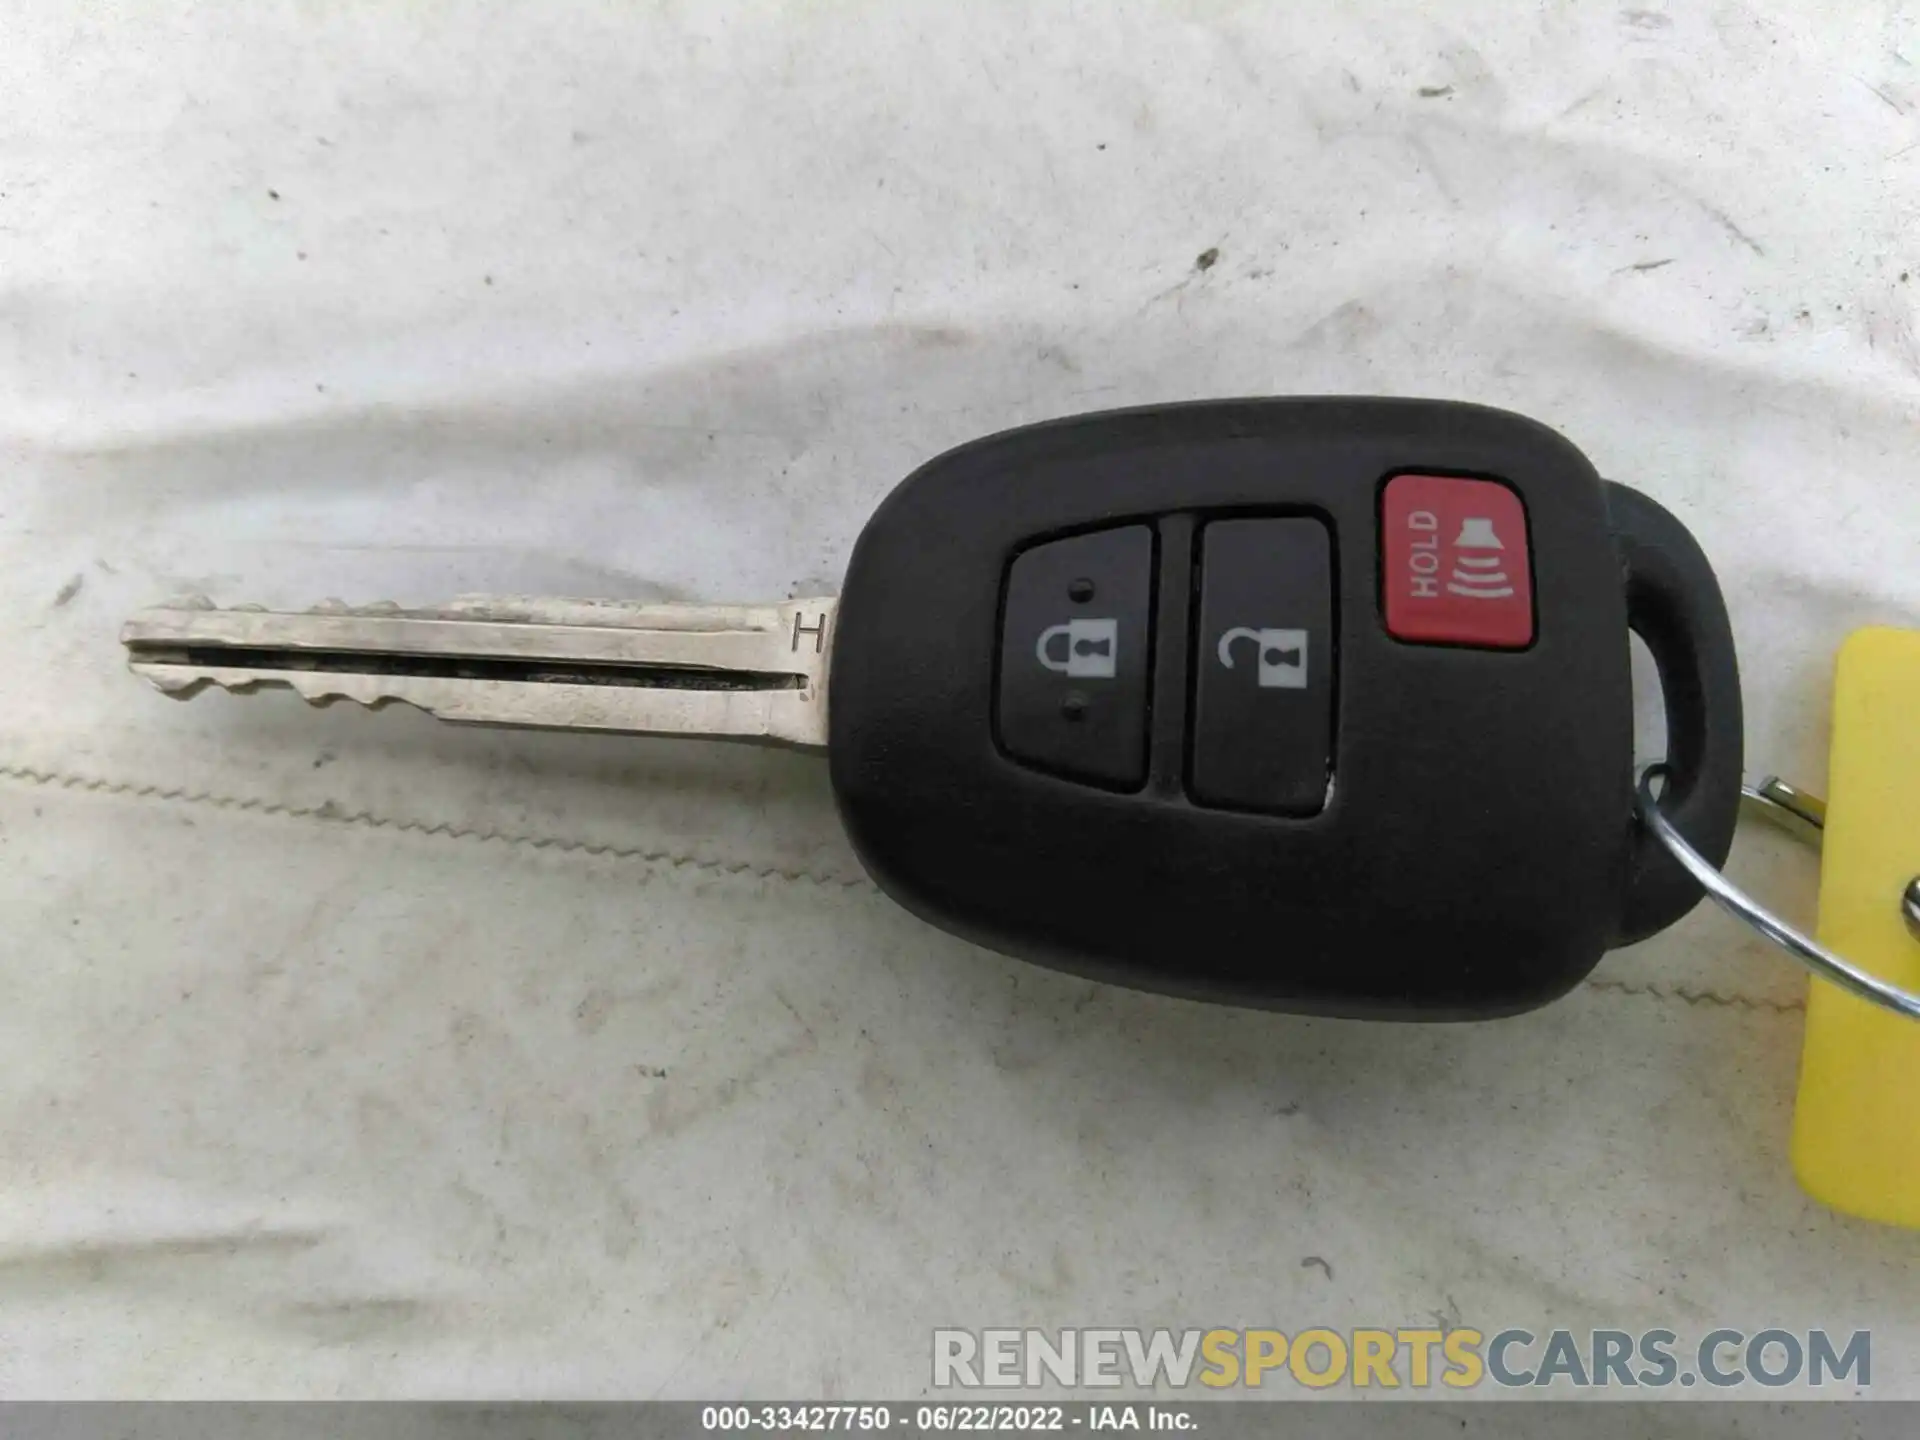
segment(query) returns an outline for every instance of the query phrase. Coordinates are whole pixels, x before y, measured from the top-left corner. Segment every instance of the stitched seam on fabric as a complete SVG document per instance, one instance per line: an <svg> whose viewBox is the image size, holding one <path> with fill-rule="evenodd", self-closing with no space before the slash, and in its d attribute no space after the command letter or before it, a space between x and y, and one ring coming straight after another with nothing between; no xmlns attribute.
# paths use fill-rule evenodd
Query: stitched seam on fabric
<svg viewBox="0 0 1920 1440"><path fill-rule="evenodd" d="M1589 979L1583 983L1593 990L1684 1003L1689 1006L1707 1005L1724 1008L1738 1008L1784 1014L1804 1012L1806 1005L1804 1001L1780 1001L1765 997L1756 997L1735 993L1693 989L1680 984L1667 989L1654 982L1639 984L1615 980Z"/></svg>
<svg viewBox="0 0 1920 1440"><path fill-rule="evenodd" d="M669 866L851 890L870 887L868 878L778 867L562 836L546 836L378 815L365 810L346 811L330 800L311 806L138 782L121 781L0 763L0 777L37 786L280 817L478 843L497 843L520 848ZM1786 1002L1734 993L1589 978L1582 984L1597 991L1698 1006L1760 1010L1780 1014L1804 1012L1805 1001Z"/></svg>
<svg viewBox="0 0 1920 1440"><path fill-rule="evenodd" d="M854 889L871 887L867 877L817 872L576 838L502 831L496 829L385 816L364 810L348 811L330 800L311 806L167 786L43 770L29 766L0 764L0 777L36 786L279 817L479 843L498 843L519 848L664 865L676 868L808 883L824 888Z"/></svg>

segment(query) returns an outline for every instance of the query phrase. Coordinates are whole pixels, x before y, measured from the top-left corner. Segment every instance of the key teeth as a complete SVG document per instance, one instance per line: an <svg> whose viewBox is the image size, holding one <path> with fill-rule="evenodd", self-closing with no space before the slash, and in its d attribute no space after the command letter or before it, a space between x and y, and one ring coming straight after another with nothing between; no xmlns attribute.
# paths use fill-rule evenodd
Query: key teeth
<svg viewBox="0 0 1920 1440"><path fill-rule="evenodd" d="M150 672L143 672L143 677L157 690L169 699L185 702L195 698L214 682L209 677L169 677Z"/></svg>
<svg viewBox="0 0 1920 1440"><path fill-rule="evenodd" d="M183 701L191 700L211 687L236 695L250 695L262 689L288 689L314 708L326 709L341 701L357 704L371 711L378 711L390 704L401 704L433 714L428 707L395 695L380 695L364 698L329 683L330 677L321 671L306 675L265 675L246 677L169 674L161 667L140 667L140 674L167 698Z"/></svg>
<svg viewBox="0 0 1920 1440"><path fill-rule="evenodd" d="M384 695L367 698L351 693L332 682L335 677L316 672L311 674L260 680L255 684L280 684L295 691L307 703L318 708L326 708L336 702L344 700L359 704L370 710L378 709L383 704L399 697Z"/></svg>
<svg viewBox="0 0 1920 1440"><path fill-rule="evenodd" d="M132 668L153 687L169 698L184 701L194 699L211 687L235 694L249 694L263 685L279 683L264 677L245 679L219 677L201 674L177 673L171 667L136 664Z"/></svg>

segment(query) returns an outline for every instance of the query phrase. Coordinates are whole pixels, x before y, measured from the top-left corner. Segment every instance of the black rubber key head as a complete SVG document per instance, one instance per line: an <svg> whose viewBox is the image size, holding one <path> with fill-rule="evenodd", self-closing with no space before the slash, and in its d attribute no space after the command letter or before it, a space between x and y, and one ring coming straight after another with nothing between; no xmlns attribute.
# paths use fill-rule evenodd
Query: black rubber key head
<svg viewBox="0 0 1920 1440"><path fill-rule="evenodd" d="M858 853L885 891L932 923L1013 955L1123 984L1249 1005L1362 1017L1473 1018L1520 1012L1565 993L1608 949L1672 924L1700 895L1634 823L1629 628L1641 632L1659 663L1672 739L1670 806L1694 845L1718 863L1731 843L1741 768L1741 700L1730 630L1714 575L1683 526L1643 495L1601 481L1586 458L1558 434L1520 416L1460 403L1376 399L1292 399L1205 403L1086 416L994 435L934 459L888 496L857 542L838 613L832 672L829 761L838 802Z"/></svg>

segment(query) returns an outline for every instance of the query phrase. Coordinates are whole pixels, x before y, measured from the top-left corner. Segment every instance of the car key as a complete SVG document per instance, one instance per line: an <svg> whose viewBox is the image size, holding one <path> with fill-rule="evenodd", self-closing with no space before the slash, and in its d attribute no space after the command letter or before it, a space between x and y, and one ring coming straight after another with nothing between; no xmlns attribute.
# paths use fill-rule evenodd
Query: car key
<svg viewBox="0 0 1920 1440"><path fill-rule="evenodd" d="M405 702L447 721L517 728L597 730L747 740L815 749L826 745L824 696L833 599L803 600L764 606L639 605L589 600L470 596L431 610L408 610L389 603L354 608L335 601L302 613L271 612L255 605L222 610L203 599L144 612L128 622L122 634L133 670L167 693L188 699L211 684L243 694L264 686L290 687L314 704L349 699L370 707Z"/></svg>
<svg viewBox="0 0 1920 1440"><path fill-rule="evenodd" d="M1635 821L1629 631L1642 635L1660 671L1670 747L1663 813L1715 865L1726 858L1738 809L1742 752L1740 687L1730 628L1714 574L1687 529L1646 496L1603 480L1568 440L1522 416L1449 401L1260 398L1078 416L983 438L929 462L894 489L858 537L840 597L755 607L628 606L612 602L473 599L439 611L333 608L301 615L191 607L136 616L123 633L134 669L174 695L284 683L311 700L405 701L457 722L723 737L827 749L834 795L857 853L883 891L932 923L1004 952L1100 979L1231 1003L1337 1015L1419 1019L1491 1017L1530 1009L1571 989L1611 947L1648 937L1692 909L1700 889Z"/></svg>

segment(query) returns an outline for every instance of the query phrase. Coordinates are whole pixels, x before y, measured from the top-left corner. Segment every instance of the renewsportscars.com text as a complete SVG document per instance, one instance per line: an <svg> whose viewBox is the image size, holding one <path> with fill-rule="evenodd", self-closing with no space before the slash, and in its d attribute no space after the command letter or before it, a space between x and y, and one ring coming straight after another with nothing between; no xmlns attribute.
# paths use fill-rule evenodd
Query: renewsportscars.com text
<svg viewBox="0 0 1920 1440"><path fill-rule="evenodd" d="M1137 1389L1259 1389L1289 1384L1317 1390L1342 1385L1357 1389L1517 1387L1628 1388L1843 1385L1863 1390L1872 1384L1871 1333L1862 1331L1715 1328L1690 1341L1669 1330L1532 1331L1514 1326L1488 1334L1478 1328L1310 1328L1291 1333L1273 1329L940 1329L933 1336L932 1386L939 1389L1093 1388L1131 1386Z"/></svg>

